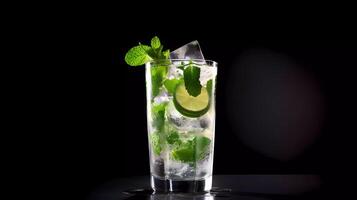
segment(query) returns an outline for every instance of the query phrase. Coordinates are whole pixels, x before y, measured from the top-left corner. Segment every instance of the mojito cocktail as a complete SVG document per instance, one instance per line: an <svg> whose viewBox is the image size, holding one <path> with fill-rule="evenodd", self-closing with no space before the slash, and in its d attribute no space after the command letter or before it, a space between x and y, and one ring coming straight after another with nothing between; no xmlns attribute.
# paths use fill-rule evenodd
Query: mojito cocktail
<svg viewBox="0 0 357 200"><path fill-rule="evenodd" d="M152 181L151 183L154 190L163 191L183 191L194 192L207 191L211 189L215 122L215 83L217 71L217 65L214 61L200 60L172 60L167 63L160 63L150 62L146 64L147 108L148 130L150 153L150 162Z"/></svg>
<svg viewBox="0 0 357 200"><path fill-rule="evenodd" d="M147 118L149 150L150 157L151 185L153 190L163 192L200 192L209 191L212 186L213 155L215 126L215 87L217 71L217 63L209 60L205 60L199 46L198 42L194 41L181 47L170 53L170 50L163 50L163 46L157 36L151 40L151 46L140 44L130 49L125 57L126 63L132 66L146 65Z"/></svg>

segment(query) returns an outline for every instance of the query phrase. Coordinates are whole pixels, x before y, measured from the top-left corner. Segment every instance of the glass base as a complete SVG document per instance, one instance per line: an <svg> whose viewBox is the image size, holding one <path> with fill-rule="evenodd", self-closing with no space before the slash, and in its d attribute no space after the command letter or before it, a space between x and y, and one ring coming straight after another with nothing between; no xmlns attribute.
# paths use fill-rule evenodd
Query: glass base
<svg viewBox="0 0 357 200"><path fill-rule="evenodd" d="M212 186L212 176L209 177L201 180L181 180L161 179L151 176L151 185L152 189L156 192L172 192L193 193L208 192L211 190Z"/></svg>

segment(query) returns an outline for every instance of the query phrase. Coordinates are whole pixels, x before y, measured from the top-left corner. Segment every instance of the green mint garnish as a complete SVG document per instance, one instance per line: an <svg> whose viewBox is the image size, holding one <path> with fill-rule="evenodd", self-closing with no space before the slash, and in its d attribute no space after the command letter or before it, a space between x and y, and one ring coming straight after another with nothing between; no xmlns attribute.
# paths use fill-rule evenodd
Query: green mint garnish
<svg viewBox="0 0 357 200"><path fill-rule="evenodd" d="M202 136L195 136L193 139L186 141L179 145L173 150L171 154L173 158L173 159L185 162L191 163L204 159L205 157L209 152L208 152L211 141L209 138Z"/></svg>
<svg viewBox="0 0 357 200"><path fill-rule="evenodd" d="M213 82L211 78L208 82L207 80L206 89L207 87L207 91L210 97L212 94L212 82Z"/></svg>
<svg viewBox="0 0 357 200"><path fill-rule="evenodd" d="M154 49L159 49L161 45L159 38L156 36L152 38L151 43L151 47Z"/></svg>
<svg viewBox="0 0 357 200"><path fill-rule="evenodd" d="M204 158L210 152L208 152L211 141L209 138L202 136L197 136L195 137L196 149L196 158L198 158L200 160Z"/></svg>
<svg viewBox="0 0 357 200"><path fill-rule="evenodd" d="M165 59L169 59L170 54L170 50L168 49L164 51L163 50L162 54L164 58Z"/></svg>
<svg viewBox="0 0 357 200"><path fill-rule="evenodd" d="M166 103L160 103L162 104L154 105L152 108L152 113L153 125L157 130L161 132L164 128L165 116Z"/></svg>
<svg viewBox="0 0 357 200"><path fill-rule="evenodd" d="M159 63L163 63L161 62L168 63L167 58L168 60L170 52L169 50L161 51L163 50L163 46L157 36L156 36L152 38L151 43L151 47L147 45L143 45L139 43L139 45L132 48L126 53L125 58L126 63L131 66L139 66L153 60L158 62Z"/></svg>
<svg viewBox="0 0 357 200"><path fill-rule="evenodd" d="M148 51L150 51L151 47L144 45L139 44L139 45L134 47L129 50L125 56L125 60L128 65L133 66L137 66L145 64L145 63L150 61L153 59L148 55Z"/></svg>
<svg viewBox="0 0 357 200"><path fill-rule="evenodd" d="M165 79L167 72L167 67L165 66L154 66L152 67L151 68L151 72L152 84L151 82L152 88L152 96L154 97L158 95L160 91L160 86L161 88L164 79Z"/></svg>
<svg viewBox="0 0 357 200"><path fill-rule="evenodd" d="M178 132L174 131L173 131L170 133L169 134L166 139L169 145L170 144L179 144L177 145L181 144L181 140L180 140Z"/></svg>
<svg viewBox="0 0 357 200"><path fill-rule="evenodd" d="M189 65L189 66L184 69L184 77L185 87L187 91L191 96L196 97L201 93L201 87L202 87L199 80L200 76L200 68L195 66L192 64Z"/></svg>
<svg viewBox="0 0 357 200"><path fill-rule="evenodd" d="M175 161L176 160L184 162L194 162L195 160L195 156L194 145L192 140L190 140L183 143L175 149L172 152L172 157Z"/></svg>
<svg viewBox="0 0 357 200"><path fill-rule="evenodd" d="M159 137L158 133L155 132L151 134L150 133L149 137L151 144L151 148L152 146L153 152L157 155L159 155L160 154L162 150L160 136Z"/></svg>
<svg viewBox="0 0 357 200"><path fill-rule="evenodd" d="M182 79L167 79L164 81L164 85L165 87L169 93L169 94L173 95L175 91L177 86L182 82Z"/></svg>

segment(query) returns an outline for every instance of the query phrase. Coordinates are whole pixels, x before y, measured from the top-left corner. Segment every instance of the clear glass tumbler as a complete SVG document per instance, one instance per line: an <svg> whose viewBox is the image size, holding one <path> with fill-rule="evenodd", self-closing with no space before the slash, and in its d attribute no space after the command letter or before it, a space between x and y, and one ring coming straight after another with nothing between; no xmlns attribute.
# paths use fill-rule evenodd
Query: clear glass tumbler
<svg viewBox="0 0 357 200"><path fill-rule="evenodd" d="M215 87L217 71L217 63L209 60L193 60L177 59L175 60L157 62L147 62L146 67L147 116L149 149L150 154L151 184L153 190L163 192L200 192L209 191L212 186L213 157L214 149L215 121Z"/></svg>

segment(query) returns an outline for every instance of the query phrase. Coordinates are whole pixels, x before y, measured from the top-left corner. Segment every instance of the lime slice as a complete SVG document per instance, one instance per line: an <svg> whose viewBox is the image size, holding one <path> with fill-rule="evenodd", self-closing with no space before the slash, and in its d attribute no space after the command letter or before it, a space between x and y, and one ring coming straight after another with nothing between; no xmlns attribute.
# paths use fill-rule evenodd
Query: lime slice
<svg viewBox="0 0 357 200"><path fill-rule="evenodd" d="M209 95L205 87L201 87L201 93L196 97L189 95L185 87L184 83L178 85L174 94L174 104L177 110L183 115L189 117L199 117L206 113L209 109L210 99L209 100Z"/></svg>

